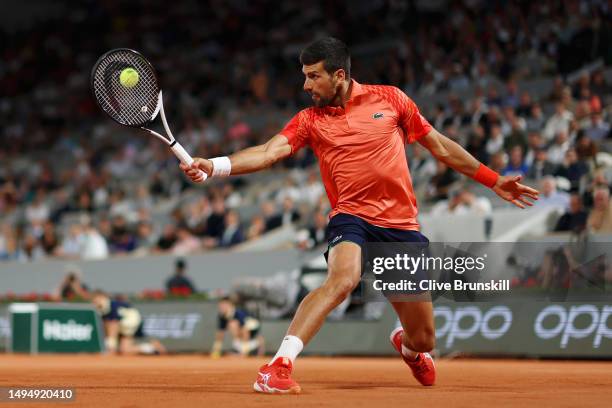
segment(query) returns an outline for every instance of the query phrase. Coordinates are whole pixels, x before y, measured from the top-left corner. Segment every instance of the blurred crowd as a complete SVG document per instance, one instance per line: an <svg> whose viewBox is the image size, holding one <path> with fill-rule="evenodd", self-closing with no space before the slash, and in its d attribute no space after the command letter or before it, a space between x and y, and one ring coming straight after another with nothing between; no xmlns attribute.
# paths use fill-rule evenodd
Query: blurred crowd
<svg viewBox="0 0 612 408"><path fill-rule="evenodd" d="M329 209L311 150L305 148L273 170L280 182L259 186L253 178L234 178L213 182L204 187L189 185L163 143L112 123L96 107L89 90L89 72L97 57L110 48L129 47L142 51L156 66L163 86L170 125L188 152L211 158L262 142L277 132L296 111L309 104L297 56L301 47L319 35L330 34L346 40L353 52L353 75L359 82L397 85L411 96L425 98L449 91L443 102L421 110L436 128L462 144L478 159L503 174L521 174L538 184L544 194L538 206L556 206L566 212L558 228L574 229L576 224L605 232L612 229L609 194L610 174L606 169L610 137L612 83L605 77L605 67L612 65L612 9L607 1L451 1L448 6L417 9L412 1L348 1L304 3L292 1L278 3L211 0L205 8L197 1L183 1L168 8L165 2L125 1L53 2L60 12L34 20L30 27L0 30L0 135L0 260L31 260L49 257L100 259L112 255L166 252L181 255L206 249L234 246L291 223L300 227L295 243L306 250L325 241L324 230ZM457 174L434 160L419 146L410 146L407 152L417 193L425 207L436 213L490 212L494 204L464 187ZM523 80L543 77L554 78L551 94L541 97L520 86ZM568 74L597 60L602 68L587 70L575 79ZM474 91L468 100L455 95L466 90Z"/></svg>

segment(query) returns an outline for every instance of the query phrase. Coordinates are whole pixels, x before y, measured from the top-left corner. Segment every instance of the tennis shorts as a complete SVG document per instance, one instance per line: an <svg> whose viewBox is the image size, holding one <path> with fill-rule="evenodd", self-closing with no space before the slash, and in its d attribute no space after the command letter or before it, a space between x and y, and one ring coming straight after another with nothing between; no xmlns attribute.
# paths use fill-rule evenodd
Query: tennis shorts
<svg viewBox="0 0 612 408"><path fill-rule="evenodd" d="M327 261L330 249L344 241L352 242L360 246L362 250L362 277L366 271L371 272L378 257L391 258L396 259L398 255L402 256L405 254L416 257L428 254L427 250L429 243L429 239L418 231L404 230L382 227L373 225L354 215L340 213L332 218L329 223L327 229L328 248L324 255ZM418 281L428 278L428 273L420 268L411 272L404 270L387 271L383 274L376 277L390 281L399 281L405 279L415 282L418 288ZM425 292L419 289L408 292L408 294L416 294Z"/></svg>

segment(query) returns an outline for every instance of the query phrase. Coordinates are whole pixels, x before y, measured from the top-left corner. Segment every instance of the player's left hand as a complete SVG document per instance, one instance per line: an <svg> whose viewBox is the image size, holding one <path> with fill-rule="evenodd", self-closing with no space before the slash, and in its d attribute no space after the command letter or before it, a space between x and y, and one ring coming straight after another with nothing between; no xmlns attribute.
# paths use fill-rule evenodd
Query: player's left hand
<svg viewBox="0 0 612 408"><path fill-rule="evenodd" d="M539 195L539 191L525 185L518 183L522 180L522 176L518 176L500 176L495 186L492 188L495 193L503 199L510 202L516 206L523 209L527 206L531 206L534 204L527 199L537 200Z"/></svg>

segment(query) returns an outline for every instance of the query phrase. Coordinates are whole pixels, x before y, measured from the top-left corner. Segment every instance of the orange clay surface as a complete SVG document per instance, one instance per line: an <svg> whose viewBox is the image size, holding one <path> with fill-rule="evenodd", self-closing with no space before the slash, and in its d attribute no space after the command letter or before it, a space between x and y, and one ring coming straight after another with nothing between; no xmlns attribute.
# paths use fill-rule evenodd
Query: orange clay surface
<svg viewBox="0 0 612 408"><path fill-rule="evenodd" d="M0 355L0 387L40 387L61 386L75 389L76 401L65 403L16 403L0 402L0 408L12 406L105 407L273 407L294 408L298 406L363 407L471 407L482 406L501 407L567 407L608 406L612 400L612 362L457 359L437 361L438 375L437 385L425 388L417 384L400 358L369 358L307 357L299 358L293 375L302 387L301 395L263 395L252 392L252 386L258 367L268 360L259 358L224 358L215 360L199 355L128 357L88 355L44 355L38 356L16 355Z"/></svg>

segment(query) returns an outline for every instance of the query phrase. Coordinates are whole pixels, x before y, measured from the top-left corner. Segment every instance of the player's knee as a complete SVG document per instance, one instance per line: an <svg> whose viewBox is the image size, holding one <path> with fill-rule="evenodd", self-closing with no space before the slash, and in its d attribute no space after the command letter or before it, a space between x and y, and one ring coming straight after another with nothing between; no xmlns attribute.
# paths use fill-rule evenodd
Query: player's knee
<svg viewBox="0 0 612 408"><path fill-rule="evenodd" d="M324 285L326 289L330 296L338 301L338 303L343 301L346 297L350 295L355 288L360 280L347 277L345 278L341 278L331 279L327 281Z"/></svg>
<svg viewBox="0 0 612 408"><path fill-rule="evenodd" d="M415 351L420 352L428 352L432 350L435 346L435 332L433 328L426 328L409 335L410 348Z"/></svg>

